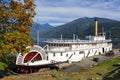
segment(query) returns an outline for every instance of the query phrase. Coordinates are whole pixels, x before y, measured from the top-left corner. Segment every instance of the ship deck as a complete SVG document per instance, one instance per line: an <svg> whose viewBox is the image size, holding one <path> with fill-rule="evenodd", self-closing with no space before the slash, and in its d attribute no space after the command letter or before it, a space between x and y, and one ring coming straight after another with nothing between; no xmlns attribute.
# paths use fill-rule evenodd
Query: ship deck
<svg viewBox="0 0 120 80"><path fill-rule="evenodd" d="M113 40L109 39L107 40L55 40L49 41L45 41L43 42L48 43L61 44L85 44L96 43L100 43L111 42Z"/></svg>

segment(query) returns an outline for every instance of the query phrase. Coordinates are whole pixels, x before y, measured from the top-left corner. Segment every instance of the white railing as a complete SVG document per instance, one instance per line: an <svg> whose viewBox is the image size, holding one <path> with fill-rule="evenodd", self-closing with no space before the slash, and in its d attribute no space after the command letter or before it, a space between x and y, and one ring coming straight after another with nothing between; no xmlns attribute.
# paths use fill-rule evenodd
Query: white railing
<svg viewBox="0 0 120 80"><path fill-rule="evenodd" d="M106 42L110 42L112 40L55 40L51 41L47 41L45 42L52 43L93 43Z"/></svg>

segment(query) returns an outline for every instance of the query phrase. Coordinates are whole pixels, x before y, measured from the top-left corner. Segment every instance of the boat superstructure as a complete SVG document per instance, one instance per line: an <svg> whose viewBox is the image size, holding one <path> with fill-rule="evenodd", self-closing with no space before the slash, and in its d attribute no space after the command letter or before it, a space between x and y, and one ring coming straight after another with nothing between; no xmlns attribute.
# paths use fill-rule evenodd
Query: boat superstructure
<svg viewBox="0 0 120 80"><path fill-rule="evenodd" d="M47 47L45 50L47 55L48 55L48 60L53 60L57 62L64 61L69 61L74 62L79 61L84 58L97 55L101 54L105 54L104 53L109 51L112 50L112 45L111 40L105 40L105 36L104 35L102 36L88 36L88 40L78 40L80 39L74 40L58 40L50 41L46 41Z"/></svg>

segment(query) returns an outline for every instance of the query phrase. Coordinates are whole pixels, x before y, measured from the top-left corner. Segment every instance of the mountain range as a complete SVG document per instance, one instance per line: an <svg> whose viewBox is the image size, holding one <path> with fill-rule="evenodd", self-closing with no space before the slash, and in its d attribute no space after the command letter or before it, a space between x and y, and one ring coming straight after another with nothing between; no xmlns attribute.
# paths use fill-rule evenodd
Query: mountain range
<svg viewBox="0 0 120 80"><path fill-rule="evenodd" d="M31 32L30 33L32 37L36 37L37 35L37 34L38 29L40 33L44 32L53 28L54 27L47 23L45 24L34 23L32 27L31 28Z"/></svg>
<svg viewBox="0 0 120 80"><path fill-rule="evenodd" d="M98 32L106 32L107 38L112 38L112 42L114 46L112 47L117 48L119 48L120 46L120 21L110 19L106 18L92 17L94 18L83 17L85 18L80 18L67 23L66 24L55 27L50 25L51 24L45 23L47 24L42 24L42 25L38 23L34 23L34 24L31 29L31 36L32 36L34 40L33 42L36 43L37 36L37 32L39 29L40 34L40 38L60 38L60 37L62 33L62 37L65 39L66 38L72 38L73 36L73 34L75 34L79 36L79 38L85 38L85 36L90 35L94 35L94 29L95 19L99 20L98 21Z"/></svg>
<svg viewBox="0 0 120 80"><path fill-rule="evenodd" d="M52 28L47 30L40 33L40 37L49 38L49 37L52 38L60 38L61 33L63 36L63 38L72 38L73 34L75 34L79 36L81 38L83 38L87 35L94 35L94 23L95 21L93 20L97 19L99 24L98 23L99 28L99 32L103 32L102 31L106 32L108 38L109 36L109 34L111 30L111 34L112 38L117 38L115 37L119 38L118 37L120 38L120 31L119 33L120 29L120 21L118 21L110 19L104 18L95 17L91 18L85 17L84 18L80 18L67 23L66 24L55 27Z"/></svg>

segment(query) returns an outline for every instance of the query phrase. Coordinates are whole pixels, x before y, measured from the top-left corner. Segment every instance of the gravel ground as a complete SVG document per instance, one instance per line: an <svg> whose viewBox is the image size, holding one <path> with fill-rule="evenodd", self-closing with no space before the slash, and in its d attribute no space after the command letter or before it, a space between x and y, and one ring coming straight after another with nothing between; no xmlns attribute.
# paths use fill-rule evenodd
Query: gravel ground
<svg viewBox="0 0 120 80"><path fill-rule="evenodd" d="M78 72L82 69L84 69L90 67L96 66L97 64L106 60L110 59L110 57L109 56L101 55L97 55L95 56L94 56L87 58L84 59L79 62L73 63L67 67L66 67L62 69L66 72ZM120 56L120 52L119 51L115 49L114 52L115 54L113 58ZM96 61L92 60L95 58L98 58L100 60Z"/></svg>

